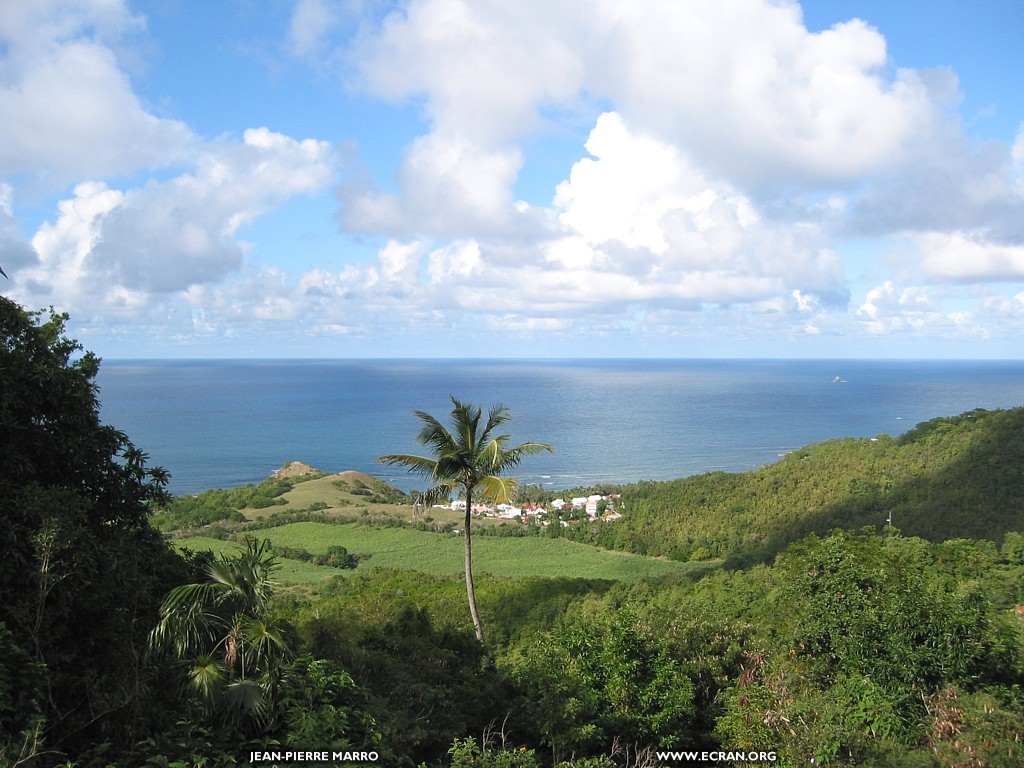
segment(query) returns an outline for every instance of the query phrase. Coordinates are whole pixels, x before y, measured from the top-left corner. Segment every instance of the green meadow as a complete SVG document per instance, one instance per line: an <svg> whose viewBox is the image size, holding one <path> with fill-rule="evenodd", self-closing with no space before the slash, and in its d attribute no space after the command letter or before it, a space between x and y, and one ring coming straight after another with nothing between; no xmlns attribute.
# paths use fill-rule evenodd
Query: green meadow
<svg viewBox="0 0 1024 768"><path fill-rule="evenodd" d="M340 569L315 565L297 560L286 558L279 558L280 569L275 573L275 580L283 584L314 584L325 581L347 572ZM208 550L217 555L225 554L236 555L244 550L244 546L232 541L215 539L207 537L191 537L172 541L173 545L180 550L188 549L196 551Z"/></svg>
<svg viewBox="0 0 1024 768"><path fill-rule="evenodd" d="M371 556L359 564L358 571L385 568L410 570L439 575L462 573L464 566L464 543L461 535L435 533L401 528L310 522L298 522L252 532L253 536L270 539L276 546L302 548L313 554L325 553L329 547L339 545L358 555ZM692 570L695 565L654 558L608 551L566 540L541 537L510 537L476 536L473 541L474 571L501 577L565 577L633 581ZM282 558L281 580L293 583L310 583L351 572ZM240 545L227 541L196 537L175 540L178 548L209 549L217 553L233 551Z"/></svg>

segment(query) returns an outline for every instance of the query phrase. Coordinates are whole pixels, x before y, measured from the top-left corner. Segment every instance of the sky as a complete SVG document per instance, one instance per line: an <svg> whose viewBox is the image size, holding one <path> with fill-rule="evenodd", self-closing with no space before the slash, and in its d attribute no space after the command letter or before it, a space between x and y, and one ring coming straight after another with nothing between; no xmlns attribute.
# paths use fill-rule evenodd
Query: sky
<svg viewBox="0 0 1024 768"><path fill-rule="evenodd" d="M1024 354L1024 6L1020 0L644 0L218 0L0 0L0 269L0 292L32 310L52 306L70 314L69 333L103 358L520 357L1022 358Z"/></svg>

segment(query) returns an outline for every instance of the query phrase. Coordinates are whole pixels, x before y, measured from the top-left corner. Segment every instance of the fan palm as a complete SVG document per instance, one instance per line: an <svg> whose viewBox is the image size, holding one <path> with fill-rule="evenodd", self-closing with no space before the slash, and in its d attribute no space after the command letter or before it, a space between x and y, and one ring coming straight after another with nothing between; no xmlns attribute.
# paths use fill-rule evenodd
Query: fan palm
<svg viewBox="0 0 1024 768"><path fill-rule="evenodd" d="M223 556L208 566L206 582L179 585L169 592L162 605L160 620L149 637L152 649L170 649L180 658L190 658L189 684L209 708L220 699L227 703L229 713L241 714L257 721L265 720L269 712L270 691L277 662L287 656L288 651L281 633L268 618L270 597L275 584L271 575L278 566L268 547L269 542L248 539L246 551L237 556Z"/></svg>
<svg viewBox="0 0 1024 768"><path fill-rule="evenodd" d="M376 459L384 464L406 466L410 471L427 477L434 485L423 494L424 502L428 504L443 498L450 498L452 492L461 489L465 496L465 523L464 527L465 577L469 607L477 639L484 643L482 626L476 604L472 571L471 516L474 494L501 504L513 498L519 481L501 476L527 456L554 449L548 444L528 442L514 447L507 447L510 437L505 434L496 434L497 429L512 418L510 410L499 404L491 407L485 422L480 407L463 402L452 396L451 431L428 413L415 410L414 415L424 424L417 438L419 443L431 449L433 455L391 454L381 456Z"/></svg>

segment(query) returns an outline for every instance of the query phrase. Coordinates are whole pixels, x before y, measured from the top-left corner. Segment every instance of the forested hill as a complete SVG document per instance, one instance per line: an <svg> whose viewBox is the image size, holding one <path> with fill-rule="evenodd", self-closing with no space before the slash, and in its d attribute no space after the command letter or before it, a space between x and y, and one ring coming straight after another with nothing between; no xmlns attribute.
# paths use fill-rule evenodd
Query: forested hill
<svg viewBox="0 0 1024 768"><path fill-rule="evenodd" d="M576 538L612 548L682 559L726 558L734 565L768 560L790 543L812 532L886 525L889 515L901 534L939 541L955 538L978 538L1001 542L1006 531L1024 529L1024 408L994 411L978 410L925 422L898 438L885 435L870 439L841 439L814 444L786 455L780 462L744 474L713 473L667 482L645 482L622 487L627 517L614 525L581 527L568 534Z"/></svg>

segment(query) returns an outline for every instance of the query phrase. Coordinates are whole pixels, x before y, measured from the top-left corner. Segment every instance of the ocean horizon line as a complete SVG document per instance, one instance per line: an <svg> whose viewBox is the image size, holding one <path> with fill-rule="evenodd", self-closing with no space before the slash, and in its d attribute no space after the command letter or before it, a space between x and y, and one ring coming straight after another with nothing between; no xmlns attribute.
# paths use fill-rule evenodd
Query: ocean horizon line
<svg viewBox="0 0 1024 768"><path fill-rule="evenodd" d="M250 357L100 357L102 363L175 363L179 362L198 363L202 362L219 363L246 362L349 362L353 361L380 362L456 362L479 363L546 362L686 362L887 362L897 363L902 362L969 363L991 362L996 363L1024 363L1024 357L928 357L848 356L837 357L791 356L566 356L459 357L455 356L371 356L275 357L254 356Z"/></svg>

